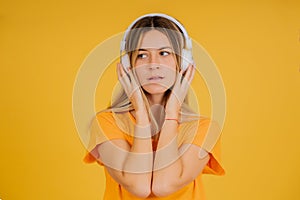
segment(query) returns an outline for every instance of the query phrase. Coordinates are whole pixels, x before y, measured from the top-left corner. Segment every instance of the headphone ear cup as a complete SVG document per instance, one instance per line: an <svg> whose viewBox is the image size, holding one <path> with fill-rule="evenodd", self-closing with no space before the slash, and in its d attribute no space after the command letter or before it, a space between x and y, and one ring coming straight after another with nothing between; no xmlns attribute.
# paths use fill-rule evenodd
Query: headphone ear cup
<svg viewBox="0 0 300 200"><path fill-rule="evenodd" d="M123 54L125 55L121 56L121 62L126 72L127 71L128 73L130 66L130 60L128 54Z"/></svg>
<svg viewBox="0 0 300 200"><path fill-rule="evenodd" d="M193 60L192 53L190 50L182 49L181 67L181 70L185 71L188 68L189 64L193 64Z"/></svg>

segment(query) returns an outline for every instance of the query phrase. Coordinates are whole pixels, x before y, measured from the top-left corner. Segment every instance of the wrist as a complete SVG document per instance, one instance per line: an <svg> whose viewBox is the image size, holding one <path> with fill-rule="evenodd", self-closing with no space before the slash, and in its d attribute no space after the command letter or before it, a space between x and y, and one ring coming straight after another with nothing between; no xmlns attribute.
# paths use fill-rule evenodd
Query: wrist
<svg viewBox="0 0 300 200"><path fill-rule="evenodd" d="M180 108L175 107L171 108L171 107L167 105L165 109L165 116L168 117L178 117L180 112Z"/></svg>
<svg viewBox="0 0 300 200"><path fill-rule="evenodd" d="M165 123L166 121L173 122L179 124L180 124L179 120L176 118L165 118Z"/></svg>
<svg viewBox="0 0 300 200"><path fill-rule="evenodd" d="M177 119L178 121L179 117L179 112L166 112L165 114L165 118L168 119Z"/></svg>
<svg viewBox="0 0 300 200"><path fill-rule="evenodd" d="M144 110L136 110L135 112L136 124L142 126L146 126L150 124L150 122L147 112Z"/></svg>
<svg viewBox="0 0 300 200"><path fill-rule="evenodd" d="M134 138L137 139L151 139L152 135L151 134L151 126L150 124L144 125L137 124L135 125Z"/></svg>

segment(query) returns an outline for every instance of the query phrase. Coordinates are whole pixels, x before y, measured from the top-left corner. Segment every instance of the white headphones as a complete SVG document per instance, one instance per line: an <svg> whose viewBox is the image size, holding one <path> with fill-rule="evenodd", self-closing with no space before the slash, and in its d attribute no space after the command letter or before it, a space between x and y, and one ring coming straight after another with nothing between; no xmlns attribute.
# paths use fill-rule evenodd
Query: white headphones
<svg viewBox="0 0 300 200"><path fill-rule="evenodd" d="M130 24L130 25L125 32L123 38L121 42L120 48L121 62L124 67L126 71L128 71L130 67L130 60L128 55L126 52L123 56L122 54L125 50L126 40L127 36L134 25L135 23L143 18L148 17L152 17L156 16L165 18L171 21L177 25L183 33L183 34L185 41L185 46L182 50L181 61L181 70L186 70L189 64L194 64L192 53L192 43L190 37L189 37L187 32L181 23L180 23L174 18L165 14L157 13L150 13L152 14L147 14L142 16L138 18Z"/></svg>

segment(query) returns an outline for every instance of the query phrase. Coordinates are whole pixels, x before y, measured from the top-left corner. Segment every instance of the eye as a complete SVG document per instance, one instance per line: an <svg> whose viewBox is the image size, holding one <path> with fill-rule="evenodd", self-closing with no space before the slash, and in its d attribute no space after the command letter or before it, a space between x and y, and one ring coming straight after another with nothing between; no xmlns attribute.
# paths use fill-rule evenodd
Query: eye
<svg viewBox="0 0 300 200"><path fill-rule="evenodd" d="M147 54L145 53L140 53L137 55L137 59L138 58L142 59L147 57Z"/></svg>
<svg viewBox="0 0 300 200"><path fill-rule="evenodd" d="M166 51L161 51L160 54L162 56L166 56L170 55L170 52Z"/></svg>

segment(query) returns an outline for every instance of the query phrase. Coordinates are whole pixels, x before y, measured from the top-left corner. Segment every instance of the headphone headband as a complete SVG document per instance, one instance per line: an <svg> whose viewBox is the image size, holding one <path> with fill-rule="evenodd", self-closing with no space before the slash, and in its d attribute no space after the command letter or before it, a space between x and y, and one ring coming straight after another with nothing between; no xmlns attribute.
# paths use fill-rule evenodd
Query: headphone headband
<svg viewBox="0 0 300 200"><path fill-rule="evenodd" d="M121 52L125 51L126 41L127 36L131 30L134 25L140 20L146 17L154 17L156 16L164 18L169 20L175 24L176 24L183 34L183 35L185 42L185 46L186 47L182 48L181 57L182 57L181 68L183 70L187 69L188 65L190 64L194 64L192 53L192 43L190 38L186 30L181 23L174 18L165 14L159 13L150 13L152 14L148 14L141 16L132 22L126 30L122 39L120 47L121 63L122 63L125 70L127 70L130 66L130 59L127 53L126 52L123 56Z"/></svg>
<svg viewBox="0 0 300 200"><path fill-rule="evenodd" d="M151 13L139 17L130 24L125 32L122 40L121 43L120 48L121 46L121 51L123 51L125 50L126 40L127 36L132 28L136 22L146 17L154 17L156 16L165 18L171 21L177 25L183 33L185 40L186 47L185 48L190 50L191 48L192 50L192 43L190 38L186 30L180 22L174 18L168 15L161 13Z"/></svg>

